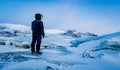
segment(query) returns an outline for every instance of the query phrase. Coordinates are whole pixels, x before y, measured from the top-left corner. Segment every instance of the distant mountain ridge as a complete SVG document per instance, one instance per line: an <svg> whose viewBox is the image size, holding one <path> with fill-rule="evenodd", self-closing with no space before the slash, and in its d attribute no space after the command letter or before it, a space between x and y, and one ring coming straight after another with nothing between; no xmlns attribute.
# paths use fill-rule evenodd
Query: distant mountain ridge
<svg viewBox="0 0 120 70"><path fill-rule="evenodd" d="M74 30L69 30L62 34L63 35L70 36L76 38L89 38L99 36L97 34L91 33L90 32L84 33L78 32L77 30L73 29Z"/></svg>

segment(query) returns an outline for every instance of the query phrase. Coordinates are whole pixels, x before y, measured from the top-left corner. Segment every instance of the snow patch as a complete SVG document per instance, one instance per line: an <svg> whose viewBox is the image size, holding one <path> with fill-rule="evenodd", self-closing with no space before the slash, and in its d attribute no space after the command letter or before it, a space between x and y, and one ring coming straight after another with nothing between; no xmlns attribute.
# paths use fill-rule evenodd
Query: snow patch
<svg viewBox="0 0 120 70"><path fill-rule="evenodd" d="M57 29L47 29L46 28L45 33L50 34L59 34L64 32L64 31Z"/></svg>

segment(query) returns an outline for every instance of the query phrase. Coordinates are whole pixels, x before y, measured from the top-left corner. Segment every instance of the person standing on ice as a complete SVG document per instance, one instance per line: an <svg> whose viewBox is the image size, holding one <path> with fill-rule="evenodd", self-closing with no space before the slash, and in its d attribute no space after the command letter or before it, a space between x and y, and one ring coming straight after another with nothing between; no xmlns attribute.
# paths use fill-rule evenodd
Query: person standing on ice
<svg viewBox="0 0 120 70"><path fill-rule="evenodd" d="M38 13L36 14L35 15L35 19L32 23L31 25L32 33L32 37L31 50L31 51L33 55L36 51L37 54L42 54L42 52L40 52L40 48L42 37L43 39L45 35L44 32L44 26L42 21L41 20L43 17L43 15Z"/></svg>

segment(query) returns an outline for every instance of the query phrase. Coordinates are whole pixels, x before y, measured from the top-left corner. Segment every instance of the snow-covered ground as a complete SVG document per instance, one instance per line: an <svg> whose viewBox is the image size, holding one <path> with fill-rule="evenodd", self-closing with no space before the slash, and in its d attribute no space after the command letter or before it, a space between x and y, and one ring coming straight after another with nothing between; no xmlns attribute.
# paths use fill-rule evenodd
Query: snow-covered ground
<svg viewBox="0 0 120 70"><path fill-rule="evenodd" d="M64 32L64 36L62 33L65 31L55 30L45 30L46 34L46 37L43 39L42 44L42 50L40 50L44 53L41 55L31 55L30 52L31 34L31 32L30 27L22 25L14 24L3 24L1 25L0 26L0 70L108 70L120 70L120 32L118 32L101 36L93 36L94 34L89 33L85 34L79 33L79 35L78 35L66 33L67 34L66 36Z"/></svg>

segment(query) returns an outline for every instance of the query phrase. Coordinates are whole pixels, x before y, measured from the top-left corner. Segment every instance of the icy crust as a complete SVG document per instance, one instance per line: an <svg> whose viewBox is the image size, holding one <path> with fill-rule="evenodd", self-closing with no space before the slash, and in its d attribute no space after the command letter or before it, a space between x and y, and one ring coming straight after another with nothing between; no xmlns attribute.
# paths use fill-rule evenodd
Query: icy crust
<svg viewBox="0 0 120 70"><path fill-rule="evenodd" d="M57 66L55 66L55 64L48 63L44 61L40 60L30 60L32 61L27 61L19 63L20 64L13 65L13 66L2 69L3 70L57 70Z"/></svg>
<svg viewBox="0 0 120 70"><path fill-rule="evenodd" d="M114 37L116 38L109 39L104 41L100 43L101 44L97 46L95 50L95 51L102 50L115 50L120 51L120 37Z"/></svg>
<svg viewBox="0 0 120 70"><path fill-rule="evenodd" d="M105 38L106 40L110 38L117 37L119 37L120 36L120 32L116 32L116 33L109 34L101 36L97 36L90 38L80 38L70 41L72 47L76 47L80 44L85 42L95 40L99 40Z"/></svg>

